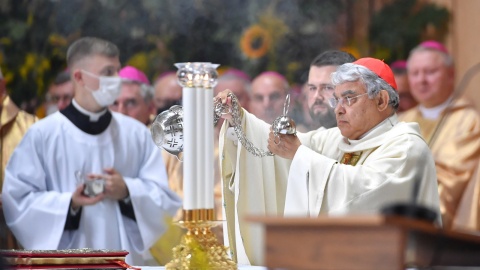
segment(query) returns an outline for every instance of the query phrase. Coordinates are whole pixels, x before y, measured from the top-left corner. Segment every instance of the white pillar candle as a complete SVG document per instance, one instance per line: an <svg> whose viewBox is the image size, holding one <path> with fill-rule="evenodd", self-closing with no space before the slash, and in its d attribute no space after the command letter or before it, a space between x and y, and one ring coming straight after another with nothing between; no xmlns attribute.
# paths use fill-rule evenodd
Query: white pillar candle
<svg viewBox="0 0 480 270"><path fill-rule="evenodd" d="M183 126L184 146L183 153L184 151L183 172L184 172L183 179L183 191L184 199L183 209L187 210L198 209L197 199L198 187L195 180L198 175L194 175L197 173L196 164L196 159L197 155L196 150L196 122L197 120L195 116L197 112L196 107L197 100L196 97L196 88L184 87L183 90Z"/></svg>
<svg viewBox="0 0 480 270"><path fill-rule="evenodd" d="M175 64L179 69L178 74L179 82L183 87L183 112L184 160L183 169L184 173L183 177L184 205L184 210L205 209L214 209L214 138L213 115L213 88L217 82L215 80L218 75L215 70L218 66L217 64L205 63L201 63L179 63Z"/></svg>
<svg viewBox="0 0 480 270"><path fill-rule="evenodd" d="M197 97L196 102L196 122L197 128L195 133L196 139L196 166L197 170L196 175L198 198L198 203L197 205L200 210L206 208L205 180L205 173L206 161L204 156L205 150L205 142L206 138L205 113L206 106L204 102L205 95L205 91L201 86L195 89Z"/></svg>
<svg viewBox="0 0 480 270"><path fill-rule="evenodd" d="M205 124L205 143L204 160L206 161L205 168L205 183L204 192L206 195L206 209L214 209L214 136L213 113L213 88L206 88L205 91L204 101L205 107L205 114L204 118L206 119Z"/></svg>

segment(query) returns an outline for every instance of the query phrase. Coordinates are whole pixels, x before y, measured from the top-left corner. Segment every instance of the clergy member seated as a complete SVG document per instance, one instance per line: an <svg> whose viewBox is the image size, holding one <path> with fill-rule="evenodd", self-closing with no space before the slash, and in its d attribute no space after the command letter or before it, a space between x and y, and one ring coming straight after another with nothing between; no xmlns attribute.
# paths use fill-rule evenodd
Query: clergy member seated
<svg viewBox="0 0 480 270"><path fill-rule="evenodd" d="M121 114L111 112L106 108L113 103L119 94L121 80L118 76L120 65L118 48L110 42L95 38L85 37L74 42L67 51L67 63L72 76L75 92L74 98L68 107L32 125L14 152L6 169L3 191L3 204L7 223L23 247L34 250L47 250L81 248L127 250L129 254L126 259L128 264L144 265L143 255L165 230L164 215L174 215L181 204L180 200L168 187L167 179L160 151L153 143L149 132L142 123ZM81 173L88 178L98 178L104 181L103 192L100 184L94 186L89 194L81 180Z"/></svg>
<svg viewBox="0 0 480 270"><path fill-rule="evenodd" d="M401 121L419 123L421 133L427 142L435 159L441 213L444 227L448 229L473 230L480 231L480 202L479 198L480 186L480 116L473 101L455 91L455 73L454 60L445 47L437 41L424 41L411 51L407 63L407 73L412 95L418 101L419 105L399 115Z"/></svg>
<svg viewBox="0 0 480 270"><path fill-rule="evenodd" d="M280 135L279 140L273 136L269 125L242 109L242 126L247 138L258 148L271 151L276 156L259 158L252 155L240 145L236 146L225 134L230 125L231 115L223 115L226 119L220 135L222 181L227 181L230 188L225 196L226 210L234 218L228 219L229 245L238 263L261 264L262 231L244 221L245 215L274 215L315 217L322 215L376 214L385 206L393 203L410 201L415 181L419 184L418 203L439 212L439 202L434 161L427 145L421 135L417 123L398 122L396 112L399 102L395 80L390 67L378 59L363 58L354 62L341 65L332 75L332 82L335 87L333 97L329 99L330 106L334 108L338 127L293 135ZM227 96L229 92L225 91L216 96L224 103L231 105L231 98ZM244 164L253 159L259 165L252 169Z"/></svg>

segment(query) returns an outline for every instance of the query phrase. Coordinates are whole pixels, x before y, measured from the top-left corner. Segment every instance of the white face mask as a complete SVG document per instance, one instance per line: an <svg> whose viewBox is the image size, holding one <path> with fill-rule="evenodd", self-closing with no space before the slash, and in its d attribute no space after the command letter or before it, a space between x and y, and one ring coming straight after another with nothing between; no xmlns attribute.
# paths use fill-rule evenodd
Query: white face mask
<svg viewBox="0 0 480 270"><path fill-rule="evenodd" d="M85 84L85 88L91 91L93 97L98 104L103 107L106 107L113 104L116 99L119 95L121 90L120 86L121 86L122 79L120 77L116 77L98 76L89 72L81 70L86 74L99 79L99 88L95 90L90 88Z"/></svg>

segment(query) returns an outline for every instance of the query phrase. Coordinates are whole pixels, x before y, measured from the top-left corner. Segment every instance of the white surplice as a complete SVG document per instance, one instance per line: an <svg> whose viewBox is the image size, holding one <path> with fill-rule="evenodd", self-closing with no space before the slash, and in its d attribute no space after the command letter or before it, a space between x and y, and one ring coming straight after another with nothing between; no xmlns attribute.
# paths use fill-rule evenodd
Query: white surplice
<svg viewBox="0 0 480 270"><path fill-rule="evenodd" d="M7 223L24 248L36 250L84 248L125 250L129 251L126 262L135 265L145 265L143 255L165 230L164 215L173 216L181 205L181 201L169 188L160 150L153 143L149 131L139 122L129 117L116 113L112 113L112 119L107 129L98 135L90 135L80 130L61 113L58 112L34 124L29 130L13 154L7 167L5 182L3 189L3 204ZM103 168L113 167L122 175L128 188L136 219L135 221L121 214L118 201L106 199L94 205L83 207L79 227L75 230L64 230L72 194L78 185L75 176L76 170L86 173L104 173Z"/></svg>
<svg viewBox="0 0 480 270"><path fill-rule="evenodd" d="M225 240L234 252L234 257L241 263L261 264L263 246L261 229L243 220L246 215L275 215L315 217L321 214L333 215L377 213L382 207L395 202L411 200L414 179L421 179L418 202L439 212L439 202L434 162L429 149L419 133L418 125L414 123L399 123L395 114L378 125L358 140L345 140L338 128L322 129L298 135L302 144L291 161L276 157L257 158L248 153L243 147L235 145L235 141L226 138L228 123L225 123L220 135L220 150L222 154L222 179L225 183L224 193L228 235ZM266 149L270 126L244 110L242 125L249 140L261 149ZM340 163L345 152L358 155L358 161L355 166ZM231 201L228 196L234 196Z"/></svg>

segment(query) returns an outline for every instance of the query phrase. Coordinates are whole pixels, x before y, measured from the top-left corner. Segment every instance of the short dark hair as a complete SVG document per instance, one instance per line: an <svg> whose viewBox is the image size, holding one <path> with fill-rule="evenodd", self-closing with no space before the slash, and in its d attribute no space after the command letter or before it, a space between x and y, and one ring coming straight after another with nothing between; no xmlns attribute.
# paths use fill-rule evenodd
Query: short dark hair
<svg viewBox="0 0 480 270"><path fill-rule="evenodd" d="M119 51L118 47L114 44L108 41L99 38L91 37L85 37L80 39L79 39L70 45L67 51L67 63L69 67L71 67L80 60L86 57L95 55L99 54L111 58L119 56Z"/></svg>
<svg viewBox="0 0 480 270"><path fill-rule="evenodd" d="M311 62L311 66L321 67L324 66L339 66L346 63L350 63L356 61L356 58L351 54L343 51L335 50L329 50L322 53L315 57L313 61Z"/></svg>
<svg viewBox="0 0 480 270"><path fill-rule="evenodd" d="M70 73L69 71L63 71L59 73L58 73L53 82L54 85L60 85L70 81L71 80Z"/></svg>

